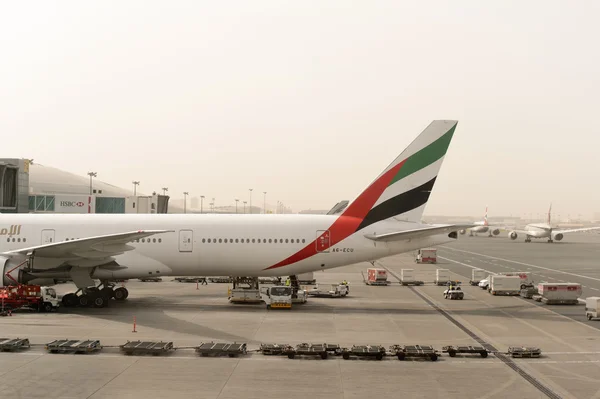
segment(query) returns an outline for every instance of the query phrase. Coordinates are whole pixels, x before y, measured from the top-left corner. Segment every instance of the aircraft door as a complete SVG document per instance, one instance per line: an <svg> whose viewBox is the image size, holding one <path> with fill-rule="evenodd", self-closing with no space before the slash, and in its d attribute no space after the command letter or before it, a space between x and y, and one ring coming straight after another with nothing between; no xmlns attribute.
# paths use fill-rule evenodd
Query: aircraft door
<svg viewBox="0 0 600 399"><path fill-rule="evenodd" d="M50 244L55 242L55 230L51 229L46 229L41 231L41 243L42 245L46 244Z"/></svg>
<svg viewBox="0 0 600 399"><path fill-rule="evenodd" d="M316 245L317 252L323 253L327 253L330 252L329 247L330 249L331 242L330 231L328 230L317 230L316 235L317 236Z"/></svg>
<svg viewBox="0 0 600 399"><path fill-rule="evenodd" d="M193 231L191 230L180 230L179 233L179 251L182 252L192 252L193 250Z"/></svg>

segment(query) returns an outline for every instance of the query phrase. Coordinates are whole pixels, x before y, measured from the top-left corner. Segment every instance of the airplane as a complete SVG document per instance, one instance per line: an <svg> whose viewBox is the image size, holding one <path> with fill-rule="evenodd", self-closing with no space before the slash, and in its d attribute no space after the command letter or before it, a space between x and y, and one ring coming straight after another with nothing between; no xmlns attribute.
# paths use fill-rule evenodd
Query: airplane
<svg viewBox="0 0 600 399"><path fill-rule="evenodd" d="M500 234L500 229L496 227L492 229L493 226L489 224L488 219L488 207L486 206L485 214L483 221L474 222L475 227L469 229L469 236L477 236L477 233L484 233L489 232L488 237L496 236ZM465 234L467 230L463 228L460 232L461 236Z"/></svg>
<svg viewBox="0 0 600 399"><path fill-rule="evenodd" d="M174 275L179 276L235 276L240 277L289 276L367 261L454 241L460 229L469 228L473 224L424 224L420 221L458 122L450 120L436 120L429 125L369 186L338 215L260 214L0 214L0 268L4 284L27 283L42 285L55 279L71 279L78 290L64 295L62 301L64 306L106 306L110 299L125 300L130 294L125 287L115 287L114 280Z"/></svg>
<svg viewBox="0 0 600 399"><path fill-rule="evenodd" d="M516 240L520 234L525 236L525 242L530 243L532 238L538 239L541 238L548 238L547 243L552 243L555 241L561 241L566 233L581 232L597 230L600 230L600 227L594 227L570 229L556 229L551 226L551 214L552 204L550 204L547 219L547 223L539 223L529 224L522 230L513 230L508 233L508 237L512 240Z"/></svg>

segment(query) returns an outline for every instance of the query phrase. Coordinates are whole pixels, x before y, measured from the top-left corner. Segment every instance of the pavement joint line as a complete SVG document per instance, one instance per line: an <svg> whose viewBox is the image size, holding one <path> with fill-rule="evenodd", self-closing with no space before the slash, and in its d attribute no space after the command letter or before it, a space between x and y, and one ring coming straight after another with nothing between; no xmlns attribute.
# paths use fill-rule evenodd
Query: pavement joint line
<svg viewBox="0 0 600 399"><path fill-rule="evenodd" d="M99 387L87 397L89 399L113 381L120 376L132 366L138 362L139 358L136 359L130 364L121 371L111 378L105 383L103 384Z"/></svg>
<svg viewBox="0 0 600 399"><path fill-rule="evenodd" d="M487 342L466 326L459 321L447 311L436 304L434 300L431 299L426 295L420 292L414 286L407 286L411 291L435 309L453 324L489 351L495 352L495 356L524 379L536 388L543 394L552 399L561 399L562 397L541 381L522 368L511 358L506 356L500 352L491 344ZM394 272L388 268L382 265L394 278L400 281L399 276Z"/></svg>
<svg viewBox="0 0 600 399"><path fill-rule="evenodd" d="M463 252L476 255L481 256L486 258L495 259L516 264L537 268L557 273L588 279L596 281L600 281L600 278L596 278L588 276L572 273L550 268L540 266L522 262L506 259L469 251L457 249L446 246L441 246L439 247L453 251Z"/></svg>

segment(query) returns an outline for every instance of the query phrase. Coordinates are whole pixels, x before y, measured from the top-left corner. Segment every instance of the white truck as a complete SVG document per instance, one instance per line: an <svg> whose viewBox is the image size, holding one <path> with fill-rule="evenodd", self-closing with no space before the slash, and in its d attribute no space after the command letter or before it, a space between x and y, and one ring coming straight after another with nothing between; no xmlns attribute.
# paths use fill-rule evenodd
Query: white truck
<svg viewBox="0 0 600 399"><path fill-rule="evenodd" d="M513 276L495 275L491 277L489 288L489 292L493 295L519 295L521 288L521 278L518 276Z"/></svg>
<svg viewBox="0 0 600 399"><path fill-rule="evenodd" d="M493 275L504 276L519 276L521 284L520 285L520 289L523 289L534 286L534 282L532 278L530 272L502 272ZM492 275L488 275L487 278L480 280L477 285L481 288L490 291L491 289L489 285Z"/></svg>
<svg viewBox="0 0 600 399"><path fill-rule="evenodd" d="M588 320L591 320L595 318L600 318L600 297L590 297L586 298L586 316Z"/></svg>
<svg viewBox="0 0 600 399"><path fill-rule="evenodd" d="M291 309L293 301L292 300L293 289L289 286L272 286L270 287L263 287L261 290L261 296L266 305L267 309Z"/></svg>
<svg viewBox="0 0 600 399"><path fill-rule="evenodd" d="M425 263L436 264L437 262L437 250L433 248L428 248L424 249L419 249L416 254L415 261L417 263Z"/></svg>
<svg viewBox="0 0 600 399"><path fill-rule="evenodd" d="M322 285L316 284L313 289L307 291L308 295L318 297L345 297L348 293L348 287L343 284L338 284Z"/></svg>
<svg viewBox="0 0 600 399"><path fill-rule="evenodd" d="M484 270L480 269L472 269L472 275L471 279L469 283L474 286L479 284L482 280L486 279L486 278L488 274L489 273Z"/></svg>

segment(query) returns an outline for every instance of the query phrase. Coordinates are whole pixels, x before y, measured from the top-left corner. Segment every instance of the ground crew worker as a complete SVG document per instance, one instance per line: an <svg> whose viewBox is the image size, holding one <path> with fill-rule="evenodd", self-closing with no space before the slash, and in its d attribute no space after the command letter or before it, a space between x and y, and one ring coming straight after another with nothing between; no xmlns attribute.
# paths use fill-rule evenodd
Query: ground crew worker
<svg viewBox="0 0 600 399"><path fill-rule="evenodd" d="M288 286L292 285L291 284L291 281L289 277L286 279L285 285Z"/></svg>

